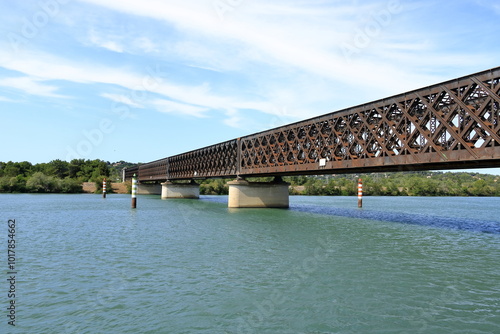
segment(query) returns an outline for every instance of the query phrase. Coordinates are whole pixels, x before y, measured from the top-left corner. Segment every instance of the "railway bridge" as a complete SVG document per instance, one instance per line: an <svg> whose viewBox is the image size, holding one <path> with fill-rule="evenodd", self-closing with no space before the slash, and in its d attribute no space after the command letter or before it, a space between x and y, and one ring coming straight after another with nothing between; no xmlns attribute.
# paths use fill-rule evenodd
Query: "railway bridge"
<svg viewBox="0 0 500 334"><path fill-rule="evenodd" d="M288 184L281 180L281 176L379 172L500 167L500 67L492 69L331 113L154 161L124 169L123 177L126 181L136 174L140 183L140 192L161 194L163 198L199 198L199 187L195 180L211 178L229 178L234 180L229 183L229 207L288 207ZM245 177L274 176L276 181L269 183L246 182ZM192 181L187 183L180 180Z"/></svg>

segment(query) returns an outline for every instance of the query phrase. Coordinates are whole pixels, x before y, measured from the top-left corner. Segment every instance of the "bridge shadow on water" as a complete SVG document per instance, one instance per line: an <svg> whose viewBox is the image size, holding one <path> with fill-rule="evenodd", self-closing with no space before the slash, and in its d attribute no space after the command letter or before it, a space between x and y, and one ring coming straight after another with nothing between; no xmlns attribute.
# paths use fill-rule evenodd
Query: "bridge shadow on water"
<svg viewBox="0 0 500 334"><path fill-rule="evenodd" d="M295 204L290 207L291 210L325 215L383 221L425 226L441 228L479 232L495 234L500 234L500 222L476 220L467 218L447 217L422 214L395 212L389 212L373 210L359 209L354 209Z"/></svg>
<svg viewBox="0 0 500 334"><path fill-rule="evenodd" d="M500 234L500 222L467 218L449 217L425 214L383 211L370 209L346 208L308 204L291 203L289 210L301 212L332 216L336 216L361 219L392 222L406 224L425 226L448 229L461 230L494 234ZM215 197L205 197L204 200L220 203L227 203L227 197Z"/></svg>

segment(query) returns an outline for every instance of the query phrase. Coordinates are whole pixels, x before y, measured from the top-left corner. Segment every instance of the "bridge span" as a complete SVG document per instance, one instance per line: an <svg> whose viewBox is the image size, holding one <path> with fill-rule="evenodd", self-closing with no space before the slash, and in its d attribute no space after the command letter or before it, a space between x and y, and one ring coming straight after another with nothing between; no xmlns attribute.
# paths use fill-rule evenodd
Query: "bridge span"
<svg viewBox="0 0 500 334"><path fill-rule="evenodd" d="M125 169L123 179L130 179L135 173L142 184L165 182L164 187L178 180L191 180L211 178L238 178L239 181L229 182L230 190L244 187L244 177L264 176L313 175L329 174L451 169L500 167L500 67L492 69L324 115L209 146ZM268 190L261 184L249 184L254 188L259 187ZM277 181L271 185L278 188L281 183Z"/></svg>

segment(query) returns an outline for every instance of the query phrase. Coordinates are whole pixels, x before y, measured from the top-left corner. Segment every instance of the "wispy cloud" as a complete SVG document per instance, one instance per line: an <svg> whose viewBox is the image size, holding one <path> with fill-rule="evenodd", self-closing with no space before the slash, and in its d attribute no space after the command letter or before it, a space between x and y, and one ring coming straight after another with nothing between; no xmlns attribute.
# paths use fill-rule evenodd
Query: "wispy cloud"
<svg viewBox="0 0 500 334"><path fill-rule="evenodd" d="M27 76L23 77L15 77L0 79L0 86L17 89L31 95L59 98L65 98L65 96L55 93L59 88L55 86L46 85L41 83L44 80L32 77Z"/></svg>
<svg viewBox="0 0 500 334"><path fill-rule="evenodd" d="M230 54L235 47L240 50L238 56L248 57L249 61L258 61L275 65L280 63L312 74L352 85L380 88L379 76L399 77L398 82L388 82L386 90L392 90L402 87L410 87L419 82L425 83L430 77L420 73L411 73L395 64L380 62L375 68L372 61L362 59L354 59L352 63L347 63L338 45L352 34L348 31L357 28L350 22L357 12L381 10L385 8L371 4L354 6L319 6L307 9L298 2L290 4L268 4L260 1L246 4L245 9L238 9L233 19L223 23L212 8L208 9L196 1L197 5L176 2L162 5L156 1L148 0L139 3L129 0L118 3L110 0L84 0L91 3L129 14L142 16L168 22L173 25L227 45ZM205 48L202 44L195 45L188 41L176 47L179 52L192 58L203 55L210 67L218 67L214 58L226 59L217 52L199 52ZM246 53L240 53L244 49L254 50Z"/></svg>
<svg viewBox="0 0 500 334"><path fill-rule="evenodd" d="M1 96L0 97L0 101L5 102L15 102L15 101L5 97Z"/></svg>
<svg viewBox="0 0 500 334"><path fill-rule="evenodd" d="M485 0L476 0L478 4L488 9L492 10L498 15L500 15L500 3L496 2L497 1Z"/></svg>
<svg viewBox="0 0 500 334"><path fill-rule="evenodd" d="M138 49L146 53L154 53L159 51L159 46L155 43L149 38L144 36L136 38L133 41L133 45L135 49Z"/></svg>
<svg viewBox="0 0 500 334"><path fill-rule="evenodd" d="M166 99L147 104L161 112L175 112L177 107L183 114L198 117L204 117L211 110L250 109L264 113L273 114L275 109L272 103L249 100L245 98L239 99L233 96L221 96L214 93L209 84L193 85L178 84L169 80L161 72L157 73L158 77L153 77L135 72L129 69L115 68L90 63L80 64L61 58L43 53L38 53L23 57L4 63L6 68L23 73L31 77L43 78L43 80L62 80L78 83L92 83L107 84L124 88L130 93L144 91L162 96ZM37 85L33 79L13 80L16 85L29 92L59 97L53 93L57 87ZM134 107L144 106L144 101L132 98L128 95L108 93L102 93L102 97ZM0 50L0 61L7 56ZM9 85L13 82L4 80L4 85ZM145 86L145 80L154 80ZM171 102L173 100L180 102Z"/></svg>
<svg viewBox="0 0 500 334"><path fill-rule="evenodd" d="M143 108L145 107L141 104L135 101L129 96L123 95L124 94L120 94L103 93L101 96L108 99L118 103L122 103L131 107L136 108Z"/></svg>
<svg viewBox="0 0 500 334"><path fill-rule="evenodd" d="M174 31L163 43L153 39L151 30L135 32L126 35L119 29L94 25L86 32L90 44L118 53L156 53L193 69L205 69L218 75L215 80L200 74L186 81L178 79L182 76L165 74L157 86L143 88L144 69L105 65L101 62L79 62L39 52L6 63L5 67L43 80L63 80L80 83L97 83L115 85L131 91L145 90L158 95L166 101L177 101L182 105L202 107L204 112L192 107L182 109L196 118L207 113L204 109L220 111L226 115L225 124L233 126L242 120L241 110L254 110L267 115L279 115L278 110L291 106L286 117L295 120L335 110L335 106L317 108L322 103L330 103L338 97L347 100L346 93L356 96L365 96L368 91L374 99L436 82L438 75L432 69L452 66L459 67L464 63L484 60L484 56L473 53L443 52L436 47L439 40L422 39L421 33L413 33L410 39L405 25L401 25L396 13L391 14L390 21L380 29L390 31L390 35L381 31L367 49L347 61L338 45L350 39L368 23L376 22L376 14L388 10L385 2L370 2L353 6L319 2L307 3L298 1L271 3L260 1L249 2L232 12L228 20L222 21L213 8L204 1L159 3L155 0L145 0L140 3L130 0L125 0L119 3L109 0L81 0L85 3L105 7L116 12L151 19L157 24L167 26ZM134 107L144 106L144 101L137 101L124 95L105 93L102 97ZM148 104L160 111L173 110L162 104ZM44 92L54 94L55 87L48 86ZM231 85L241 85L241 89L232 89ZM424 4L412 5L412 11ZM336 104L347 107L342 101Z"/></svg>
<svg viewBox="0 0 500 334"><path fill-rule="evenodd" d="M175 102L167 100L159 99L154 100L150 103L158 110L162 112L175 114L180 115L184 115L193 116L198 118L202 118L207 117L207 113L210 109L204 107Z"/></svg>
<svg viewBox="0 0 500 334"><path fill-rule="evenodd" d="M123 53L124 49L120 41L117 40L121 38L118 38L114 37L114 38L107 36L105 37L98 34L95 30L91 30L89 34L89 39L90 43L99 47L113 51L119 53Z"/></svg>
<svg viewBox="0 0 500 334"><path fill-rule="evenodd" d="M160 51L160 46L156 43L148 36L141 35L141 33L130 33L125 35L120 31L102 31L97 27L93 27L88 31L88 35L84 39L86 44L106 49L113 52L119 53L142 54L156 53Z"/></svg>
<svg viewBox="0 0 500 334"><path fill-rule="evenodd" d="M226 116L228 117L224 120L224 124L231 127L236 128L243 128L244 124L244 120L236 110L233 109L226 111Z"/></svg>

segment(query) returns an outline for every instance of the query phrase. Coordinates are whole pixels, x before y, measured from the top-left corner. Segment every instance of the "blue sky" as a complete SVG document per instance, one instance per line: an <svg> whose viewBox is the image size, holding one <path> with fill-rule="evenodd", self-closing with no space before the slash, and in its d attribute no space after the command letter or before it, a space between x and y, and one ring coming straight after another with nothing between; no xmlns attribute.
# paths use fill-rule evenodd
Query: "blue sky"
<svg viewBox="0 0 500 334"><path fill-rule="evenodd" d="M0 110L2 123L0 161L16 161L47 162L54 159L70 160L74 158L133 161L150 161L388 96L498 66L500 50L500 2L483 0L436 1L378 0L327 1L315 0L170 0L30 0L16 1L0 0ZM498 169L487 171L500 174Z"/></svg>

